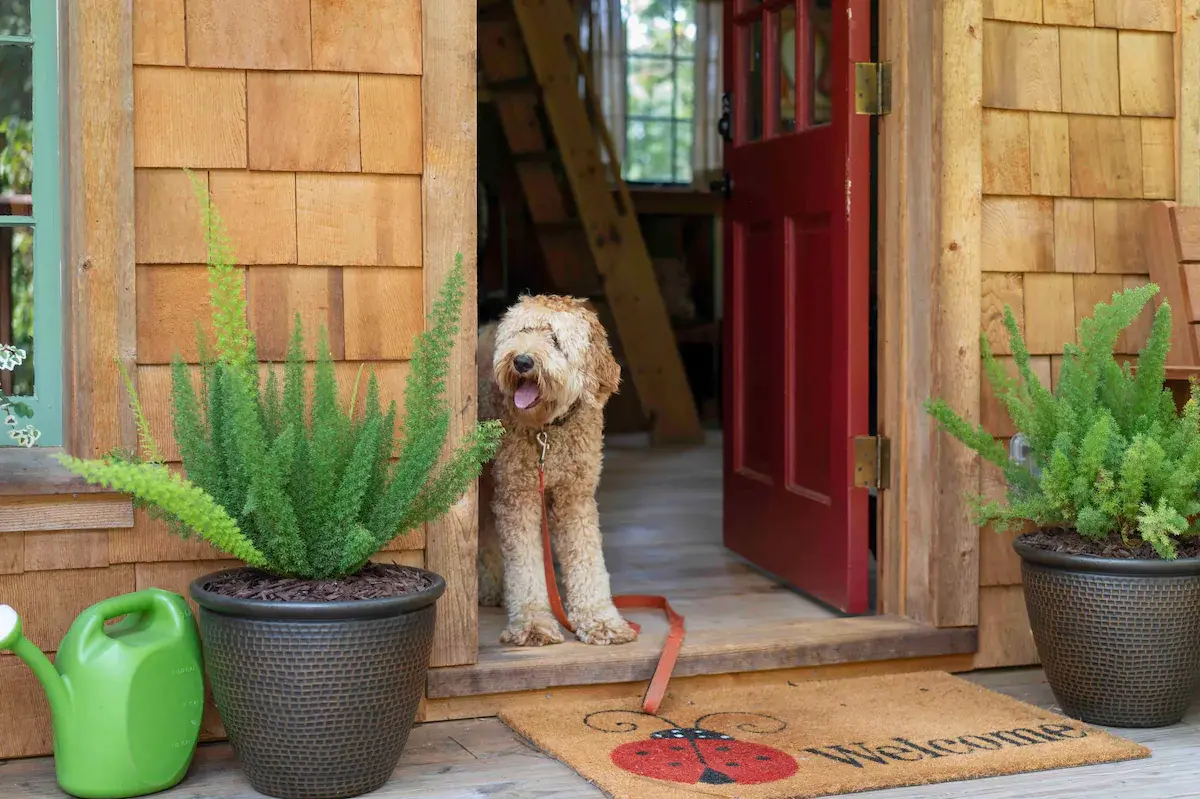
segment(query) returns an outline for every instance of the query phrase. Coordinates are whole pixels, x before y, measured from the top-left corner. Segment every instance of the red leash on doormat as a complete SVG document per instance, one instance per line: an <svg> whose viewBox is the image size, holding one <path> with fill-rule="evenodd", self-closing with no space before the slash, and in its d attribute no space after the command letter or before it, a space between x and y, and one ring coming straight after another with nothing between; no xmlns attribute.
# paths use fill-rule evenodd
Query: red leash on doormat
<svg viewBox="0 0 1200 799"><path fill-rule="evenodd" d="M684 617L674 611L665 597L652 595L622 595L613 597L614 605L620 609L654 609L663 611L669 623L668 635L643 700L643 710L650 714L656 713L665 695L670 678L685 636ZM542 432L538 437L542 447L538 465L539 491L541 506L543 555L546 583L552 612L559 624L574 634L575 629L568 619L559 595L554 567L546 503L544 465L547 442ZM638 624L627 620L631 627L639 634L641 629Z"/></svg>

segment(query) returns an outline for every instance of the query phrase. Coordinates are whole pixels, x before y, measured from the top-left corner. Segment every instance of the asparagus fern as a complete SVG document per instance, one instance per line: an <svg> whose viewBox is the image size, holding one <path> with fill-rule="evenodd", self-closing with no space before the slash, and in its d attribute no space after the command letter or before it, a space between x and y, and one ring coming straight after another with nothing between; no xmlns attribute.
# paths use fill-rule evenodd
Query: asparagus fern
<svg viewBox="0 0 1200 799"><path fill-rule="evenodd" d="M218 214L202 185L197 185L207 246L214 339L212 350L202 339L200 390L193 383L191 371L177 356L172 367L173 429L187 479L164 467L135 391L128 385L139 432L139 452L86 461L62 457L65 466L89 480L133 495L140 504L173 521L176 532L185 535L194 530L214 546L251 565L282 575L313 579L343 577L355 572L392 539L446 513L498 448L502 429L497 422L477 423L443 459L452 416L445 385L466 283L461 255L456 260L431 311L428 329L417 338L404 397L404 418L399 426L395 401L383 409L379 384L373 370L368 376L365 397L359 397L360 370L349 404L340 402L338 381L324 330L319 338L310 391L301 320L297 317L281 379L269 364L266 385L261 387L254 339L247 324L244 282Z"/></svg>
<svg viewBox="0 0 1200 799"><path fill-rule="evenodd" d="M996 361L985 335L981 341L986 374L1018 431L1027 439L1036 469L1032 471L1010 459L1006 448L982 428L971 425L941 400L930 400L926 406L942 428L1002 470L1008 486L1006 502L978 502L979 522L1003 529L1027 520L1042 528L1074 528L1082 537L1101 540L1118 533L1126 543L1148 542L1162 559L1176 558L1179 538L1200 533L1200 384L1192 382L1190 397L1182 411L1177 410L1171 391L1164 388L1166 359L1171 337L1171 309L1165 301L1157 309L1147 344L1139 354L1136 373L1128 363L1119 366L1113 354L1118 338L1159 290L1152 284L1114 294L1110 304L1097 303L1092 316L1081 323L1078 344L1064 344L1062 370L1054 393L1041 384L1031 366L1030 356L1011 310L1006 308L1005 321L1018 374L1014 380Z"/></svg>

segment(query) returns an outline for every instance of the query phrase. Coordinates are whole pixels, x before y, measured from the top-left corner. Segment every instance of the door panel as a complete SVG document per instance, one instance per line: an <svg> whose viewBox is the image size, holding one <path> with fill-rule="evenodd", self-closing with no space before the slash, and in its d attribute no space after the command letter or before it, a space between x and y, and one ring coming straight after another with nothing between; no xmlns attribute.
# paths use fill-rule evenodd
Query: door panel
<svg viewBox="0 0 1200 799"><path fill-rule="evenodd" d="M726 145L726 166L733 182L726 208L726 350L732 357L726 376L725 543L729 548L823 601L854 614L867 610L867 494L853 487L852 439L868 433L869 118L853 113L853 62L869 60L869 0L734 0L725 4L726 87L733 95L732 141Z"/></svg>

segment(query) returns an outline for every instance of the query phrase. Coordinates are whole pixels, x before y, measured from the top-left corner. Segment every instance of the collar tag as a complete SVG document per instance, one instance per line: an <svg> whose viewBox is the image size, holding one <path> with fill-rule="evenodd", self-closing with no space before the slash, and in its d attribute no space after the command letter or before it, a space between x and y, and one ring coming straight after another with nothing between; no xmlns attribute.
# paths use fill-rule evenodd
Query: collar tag
<svg viewBox="0 0 1200 799"><path fill-rule="evenodd" d="M540 446L539 462L539 466L544 465L549 445L547 432L543 430L538 432L536 436L536 440Z"/></svg>

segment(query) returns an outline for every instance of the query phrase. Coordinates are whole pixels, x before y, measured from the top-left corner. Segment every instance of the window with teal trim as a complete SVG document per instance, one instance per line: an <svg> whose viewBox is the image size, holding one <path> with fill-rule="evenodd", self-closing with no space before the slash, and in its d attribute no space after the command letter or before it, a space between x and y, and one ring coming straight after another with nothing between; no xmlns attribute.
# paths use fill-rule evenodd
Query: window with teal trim
<svg viewBox="0 0 1200 799"><path fill-rule="evenodd" d="M62 246L59 115L59 38L58 3L52 0L0 0L0 356L9 368L0 370L0 391L8 400L0 421L0 445L30 444L29 424L39 432L39 445L61 445L63 437L62 280L61 258ZM14 409L26 410L31 417L14 418Z"/></svg>

